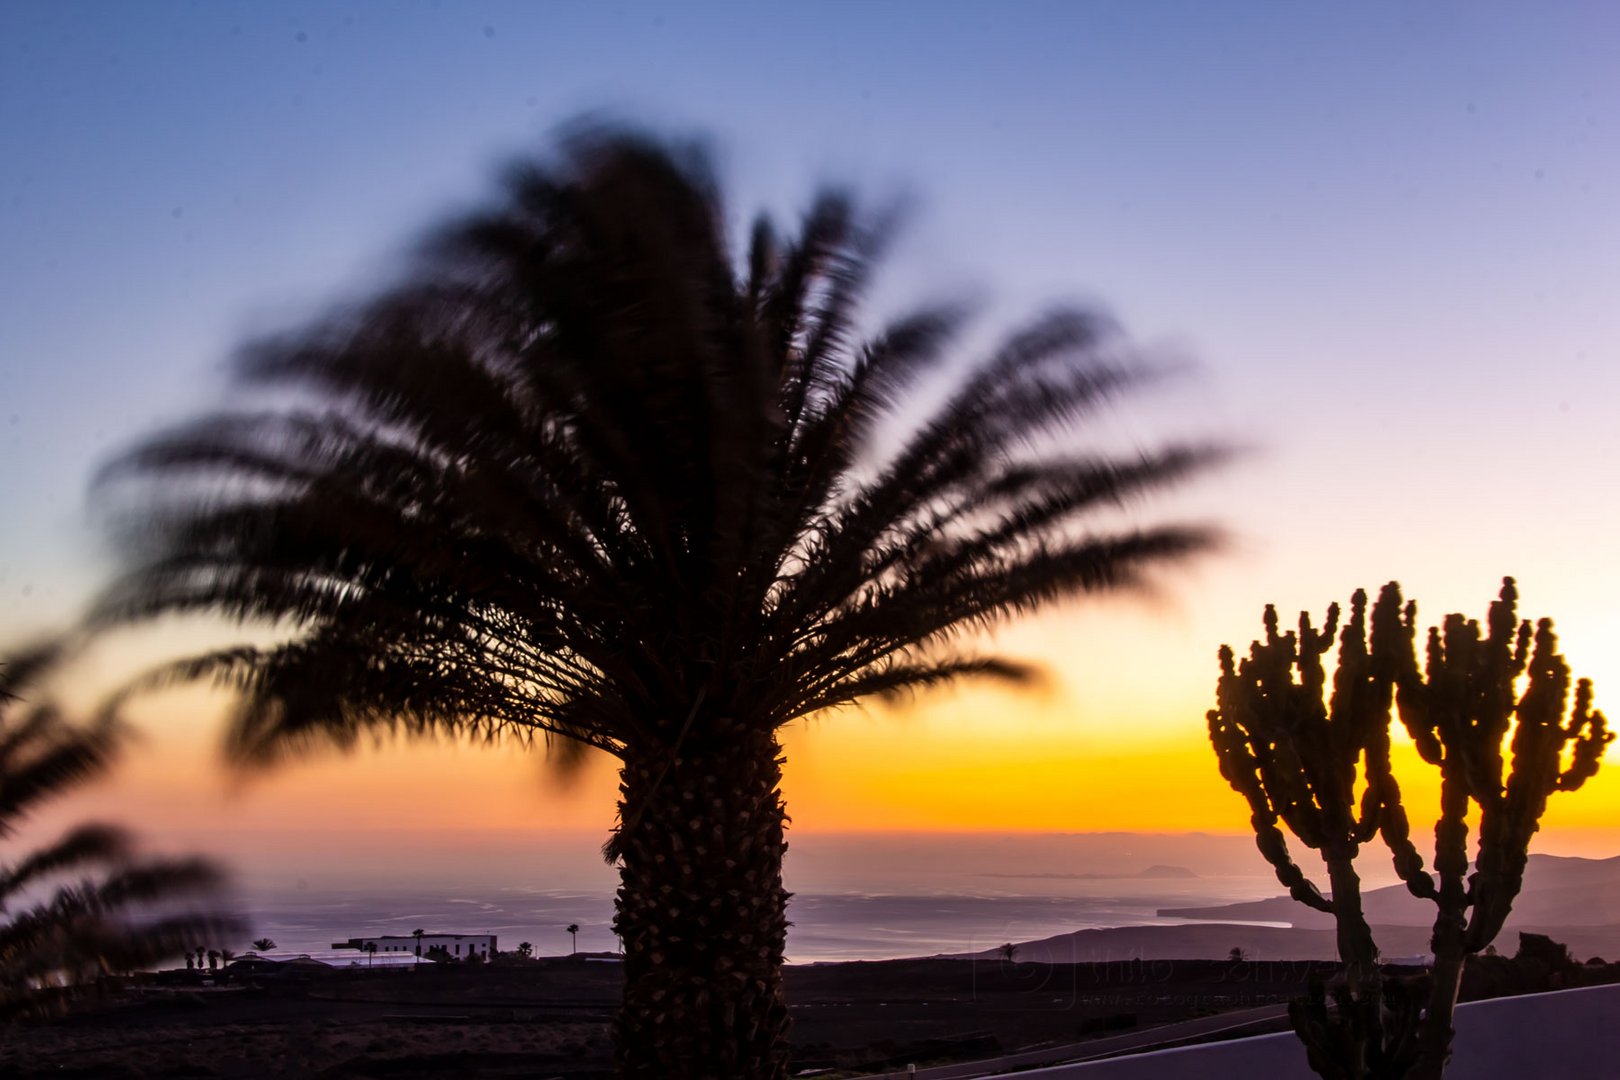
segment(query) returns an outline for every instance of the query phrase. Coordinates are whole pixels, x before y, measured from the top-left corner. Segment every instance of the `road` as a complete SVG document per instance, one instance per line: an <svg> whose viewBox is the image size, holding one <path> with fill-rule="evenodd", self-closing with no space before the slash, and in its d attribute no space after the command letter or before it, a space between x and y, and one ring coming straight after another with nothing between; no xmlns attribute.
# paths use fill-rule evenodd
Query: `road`
<svg viewBox="0 0 1620 1080"><path fill-rule="evenodd" d="M979 1061L871 1074L861 1080L968 1080L1043 1066L1066 1064L1156 1049L1161 1049L1218 1035L1257 1034L1277 1029L1277 1022L1287 1016L1287 1005L1270 1005L1158 1026L1125 1034L1075 1043L1044 1047Z"/></svg>

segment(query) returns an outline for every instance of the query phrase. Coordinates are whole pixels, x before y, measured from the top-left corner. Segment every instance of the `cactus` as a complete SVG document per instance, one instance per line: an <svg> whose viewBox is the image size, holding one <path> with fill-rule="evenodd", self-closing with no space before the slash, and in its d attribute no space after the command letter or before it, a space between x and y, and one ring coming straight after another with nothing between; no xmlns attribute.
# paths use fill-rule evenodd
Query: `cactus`
<svg viewBox="0 0 1620 1080"><path fill-rule="evenodd" d="M1576 790L1596 772L1611 735L1584 679L1574 688L1549 620L1519 622L1515 582L1507 577L1485 627L1454 613L1428 633L1426 668L1417 670L1415 605L1402 606L1398 584L1386 585L1372 611L1370 636L1364 632L1365 593L1357 592L1341 639L1332 699L1325 705L1323 664L1340 614L1333 605L1321 632L1302 613L1298 633L1278 634L1275 609L1266 608L1266 636L1240 665L1223 646L1217 708L1208 714L1210 736L1224 777L1249 803L1258 846L1295 899L1335 916L1346 983L1330 994L1320 985L1289 1010L1313 1068L1323 1077L1400 1077L1439 1080L1450 1054L1453 1015L1466 957L1485 949L1500 930L1522 885L1528 847L1553 792ZM1435 961L1426 1004L1407 986L1383 983L1376 970L1376 948L1362 911L1353 858L1376 832L1393 853L1395 869L1412 893L1437 905L1432 943ZM1440 815L1435 827L1434 878L1410 839L1408 819L1389 763L1391 698L1421 757L1441 771ZM1333 887L1329 900L1292 861L1279 822L1322 855ZM1479 807L1478 853L1469 862L1467 817L1471 804ZM1354 798L1357 765L1362 769L1362 795Z"/></svg>
<svg viewBox="0 0 1620 1080"><path fill-rule="evenodd" d="M1431 946L1435 956L1434 977L1414 1076L1426 1080L1441 1077L1450 1054L1453 1014L1466 958L1486 948L1501 929L1521 888L1529 845L1552 792L1576 790L1596 772L1606 745L1613 739L1602 713L1593 710L1591 681L1579 681L1570 707L1571 670L1558 650L1551 620L1543 619L1534 628L1516 615L1517 592L1513 578L1505 578L1497 601L1492 604L1483 637L1478 623L1454 614L1428 633L1426 673L1420 679L1414 665L1399 676L1396 707L1421 756L1442 771L1441 813L1435 828L1435 885L1421 867L1398 867L1413 892L1436 901L1437 913ZM1472 875L1467 851L1469 803L1479 806L1479 835ZM1510 738L1511 763L1504 762L1503 743Z"/></svg>
<svg viewBox="0 0 1620 1080"><path fill-rule="evenodd" d="M1369 636L1366 592L1357 590L1339 641L1338 663L1329 699L1322 657L1332 646L1341 611L1332 604L1320 630L1301 612L1297 632L1279 633L1275 607L1265 610L1266 640L1255 642L1242 664L1223 646L1216 709L1208 713L1209 732L1224 779L1248 801L1259 849L1295 900L1334 916L1338 950L1345 967L1345 986L1334 994L1338 1010L1330 1017L1324 988L1290 1009L1290 1017L1320 1075L1353 1078L1402 1075L1414 1052L1410 1038L1385 1041L1386 1016L1376 946L1362 910L1360 882L1353 863L1361 847L1381 833L1403 865L1421 872L1422 860L1410 843L1406 818L1390 763L1389 723L1396 682L1411 665L1410 607L1403 612L1398 584L1390 583L1373 606ZM1331 897L1326 897L1292 860L1280 823L1320 855L1328 871ZM1357 798L1358 768L1363 781Z"/></svg>

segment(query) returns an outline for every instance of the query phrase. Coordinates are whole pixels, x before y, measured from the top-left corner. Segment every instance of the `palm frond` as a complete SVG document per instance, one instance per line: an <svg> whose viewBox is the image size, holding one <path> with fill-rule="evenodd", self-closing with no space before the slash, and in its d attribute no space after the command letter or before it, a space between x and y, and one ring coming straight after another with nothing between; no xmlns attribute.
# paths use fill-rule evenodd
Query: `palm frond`
<svg viewBox="0 0 1620 1080"><path fill-rule="evenodd" d="M39 803L58 795L62 790L103 772L110 762L115 750L113 733L106 726L75 730L64 723L53 708L37 705L22 723L4 734L4 743L0 745L0 838L11 835L19 821Z"/></svg>
<svg viewBox="0 0 1620 1080"><path fill-rule="evenodd" d="M1220 462L1221 447L1189 441L1130 456L1074 445L1094 411L1155 377L1102 314L1066 307L1040 314L957 379L930 415L916 416L917 391L951 373L949 348L966 316L959 304L924 307L860 342L861 306L892 225L837 189L820 193L795 231L758 218L735 265L720 190L706 155L623 130L579 129L551 157L508 168L496 200L432 232L403 283L239 354L239 408L157 436L122 459L107 482L155 482L159 496L144 504L135 565L101 597L98 627L194 610L283 624L293 636L278 648L215 653L155 678L221 678L243 694L230 745L238 761L263 762L304 747L350 747L377 735L556 738L607 751L675 744L690 725L729 715L766 728L849 700L976 675L1009 676L1017 666L952 653L961 634L1063 597L1140 583L1151 569L1211 547L1214 531L1186 526L1106 530L1087 523Z"/></svg>
<svg viewBox="0 0 1620 1080"><path fill-rule="evenodd" d="M789 706L789 710L799 715L807 715L849 704L868 697L895 702L914 692L957 683L965 679L993 680L1015 686L1026 686L1038 680L1040 674L1028 665L999 658L966 658L937 661L896 659L892 656L868 665L852 675L833 679L825 684L806 686L807 696Z"/></svg>
<svg viewBox="0 0 1620 1080"><path fill-rule="evenodd" d="M42 879L87 866L127 860L132 852L132 838L126 830L110 825L91 824L78 826L52 844L32 852L14 866L0 868L0 910L4 910L9 899Z"/></svg>
<svg viewBox="0 0 1620 1080"><path fill-rule="evenodd" d="M219 940L241 931L241 923L211 906L224 881L218 869L204 860L140 858L128 833L112 825L80 825L52 843L0 865L0 1021L65 1008L97 975L148 966L188 951L198 940ZM12 836L20 818L37 805L108 766L123 731L110 707L99 722L88 726L71 724L49 702L33 704L19 717L18 699L40 692L37 687L63 655L61 647L29 654L22 661L0 669L0 837Z"/></svg>

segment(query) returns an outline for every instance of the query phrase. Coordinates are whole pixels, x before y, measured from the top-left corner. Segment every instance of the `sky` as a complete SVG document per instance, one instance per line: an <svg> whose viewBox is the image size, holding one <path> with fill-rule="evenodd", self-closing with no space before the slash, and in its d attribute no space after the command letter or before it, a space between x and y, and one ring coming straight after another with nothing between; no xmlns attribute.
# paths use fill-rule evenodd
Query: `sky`
<svg viewBox="0 0 1620 1080"><path fill-rule="evenodd" d="M1594 4L980 3L678 4L490 3L10 3L0 18L0 646L72 620L115 566L87 492L94 468L143 433L223 402L230 351L253 332L290 325L386 276L428 224L487 195L496 169L579 115L625 118L710 141L738 219L762 207L790 222L820 183L846 182L876 202L905 195L915 208L872 304L876 316L943 294L983 297L987 332L1064 298L1106 307L1149 354L1187 361L1181 378L1120 404L1104 425L1118 445L1147 447L1170 435L1221 438L1248 448L1241 460L1142 509L1143 519L1217 521L1233 536L1226 551L1165 576L1152 597L1089 599L1001 629L993 644L1050 671L1036 691L966 688L810 720L786 731L788 805L796 833L1244 832L1247 809L1219 778L1203 732L1221 643L1247 644L1268 601L1291 614L1397 578L1429 621L1455 609L1482 616L1504 573L1519 578L1525 614L1555 616L1574 670L1596 680L1600 707L1620 690L1620 502L1614 491L1620 363L1620 73L1611 62L1620 9ZM574 836L588 855L613 820L614 783L606 761L565 779L512 749L394 745L240 781L217 767L218 699L195 690L137 703L131 715L144 736L119 772L61 811L131 819L159 842L228 851L341 847L348 836L398 852L464 843L469 832ZM1554 798L1538 850L1605 855L1620 852L1620 754L1579 794ZM199 641L197 629L161 624L106 644L81 669L86 691ZM1413 807L1433 806L1433 781L1401 751Z"/></svg>

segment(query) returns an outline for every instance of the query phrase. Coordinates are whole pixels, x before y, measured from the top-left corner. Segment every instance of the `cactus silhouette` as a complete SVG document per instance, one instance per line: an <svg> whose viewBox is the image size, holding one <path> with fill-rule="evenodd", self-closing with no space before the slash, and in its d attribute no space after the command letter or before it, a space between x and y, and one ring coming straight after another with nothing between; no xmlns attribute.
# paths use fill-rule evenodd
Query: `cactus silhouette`
<svg viewBox="0 0 1620 1080"><path fill-rule="evenodd" d="M1613 739L1602 713L1593 709L1591 681L1579 680L1570 704L1571 675L1548 618L1534 628L1518 618L1515 580L1506 577L1484 627L1455 613L1428 634L1425 675L1418 677L1415 663L1399 677L1396 702L1400 717L1423 759L1441 769L1441 812L1435 828L1435 882L1418 866L1396 864L1412 893L1432 899L1438 905L1433 937L1434 979L1421 1035L1421 1057L1412 1075L1423 1080L1441 1077L1450 1054L1453 1015L1466 958L1486 948L1500 931L1522 886L1529 845L1553 792L1576 790L1597 771L1605 747ZM1467 848L1469 803L1479 807L1478 846L1471 873ZM1506 740L1512 760L1503 760Z"/></svg>
<svg viewBox="0 0 1620 1080"><path fill-rule="evenodd" d="M1386 585L1372 611L1369 635L1366 592L1357 590L1339 640L1338 662L1330 697L1322 657L1332 648L1340 617L1338 604L1331 605L1320 630L1301 612L1297 632L1279 633L1276 609L1268 605L1264 617L1266 639L1252 643L1248 658L1238 663L1230 647L1221 648L1217 708L1208 713L1209 733L1224 777L1248 802L1259 849L1296 900L1334 916L1346 983L1333 994L1337 1009L1330 1013L1324 986L1290 1008L1290 1016L1316 1072L1326 1077L1364 1078L1402 1075L1417 1053L1407 1023L1393 1024L1402 1037L1389 1041L1377 949L1362 909L1360 881L1353 862L1361 847L1381 833L1408 870L1421 874L1422 859L1413 848L1390 761L1389 723L1397 679L1410 667L1410 607L1403 613L1398 584ZM1328 871L1331 899L1294 863L1280 824L1320 855Z"/></svg>
<svg viewBox="0 0 1620 1080"><path fill-rule="evenodd" d="M1484 627L1455 613L1428 633L1426 666L1420 674L1416 658L1416 611L1393 582L1383 588L1366 632L1366 593L1356 592L1340 643L1331 699L1326 701L1323 655L1331 648L1340 610L1333 604L1319 632L1302 613L1298 633L1279 634L1275 608L1265 609L1266 636L1241 663L1223 646L1216 708L1207 717L1223 777L1248 801L1259 848L1295 899L1334 915L1345 981L1340 987L1316 986L1289 1011L1314 1070L1330 1078L1441 1077L1450 1055L1453 1016L1466 957L1485 949L1501 929L1520 890L1530 844L1552 792L1576 790L1596 772L1611 735L1586 679L1574 687L1549 620L1519 621L1514 580L1506 577ZM1381 980L1352 860L1376 834L1382 837L1409 892L1435 903L1434 966L1426 1001L1411 987ZM1440 770L1442 782L1432 878L1414 845L1390 761L1389 726L1392 700L1422 759ZM1327 899L1291 859L1280 823L1323 857L1332 896ZM1478 847L1472 864L1467 849L1470 805L1479 807Z"/></svg>

